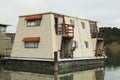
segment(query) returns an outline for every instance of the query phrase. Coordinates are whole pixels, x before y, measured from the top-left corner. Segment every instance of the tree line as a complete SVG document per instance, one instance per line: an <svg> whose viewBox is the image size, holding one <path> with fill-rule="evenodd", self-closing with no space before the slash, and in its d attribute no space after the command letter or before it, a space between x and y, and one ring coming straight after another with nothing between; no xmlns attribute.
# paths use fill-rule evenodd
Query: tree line
<svg viewBox="0 0 120 80"><path fill-rule="evenodd" d="M116 53L114 53L111 49L110 51L109 46L112 46L111 44L113 43L111 42L118 42L116 43L120 44L120 29L115 27L111 28L112 27L102 27L101 26L100 31L102 31L104 40L105 47L106 45L108 47L108 51L106 52L107 58L105 62L107 66L119 66L120 64L120 52Z"/></svg>
<svg viewBox="0 0 120 80"><path fill-rule="evenodd" d="M102 27L101 26L100 31L102 31L104 39L104 43L107 44L111 44L112 42L116 42L120 43L120 29L115 27L111 28L112 27Z"/></svg>

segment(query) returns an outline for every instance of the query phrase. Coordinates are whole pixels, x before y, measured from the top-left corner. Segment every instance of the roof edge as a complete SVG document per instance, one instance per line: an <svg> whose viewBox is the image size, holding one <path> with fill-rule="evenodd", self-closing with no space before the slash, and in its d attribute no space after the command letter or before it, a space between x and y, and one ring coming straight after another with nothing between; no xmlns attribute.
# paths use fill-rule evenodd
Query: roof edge
<svg viewBox="0 0 120 80"><path fill-rule="evenodd" d="M79 18L78 16L74 17L76 16L71 16L58 13L54 12L44 12L46 13L41 13L35 14L25 15L19 16L19 18L22 17L24 17L36 15L40 15L51 14L56 14L64 16L73 18L78 19L90 21L94 22L98 22L94 20L85 19L83 18Z"/></svg>

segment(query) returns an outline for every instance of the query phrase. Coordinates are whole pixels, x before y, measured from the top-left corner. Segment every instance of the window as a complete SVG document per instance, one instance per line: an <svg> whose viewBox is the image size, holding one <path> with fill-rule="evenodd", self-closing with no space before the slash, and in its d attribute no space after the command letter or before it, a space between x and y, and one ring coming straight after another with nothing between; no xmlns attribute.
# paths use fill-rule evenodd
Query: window
<svg viewBox="0 0 120 80"><path fill-rule="evenodd" d="M25 42L25 48L38 48L38 42L32 41L28 42Z"/></svg>
<svg viewBox="0 0 120 80"><path fill-rule="evenodd" d="M82 28L85 29L85 23L83 22L81 22Z"/></svg>
<svg viewBox="0 0 120 80"><path fill-rule="evenodd" d="M74 25L75 23L75 21L71 19L70 22L71 25Z"/></svg>
<svg viewBox="0 0 120 80"><path fill-rule="evenodd" d="M86 41L84 41L86 49L87 48L89 48L89 43Z"/></svg>
<svg viewBox="0 0 120 80"><path fill-rule="evenodd" d="M40 37L25 37L27 38L23 38L23 40L25 44L25 48L38 48L38 44L40 41Z"/></svg>
<svg viewBox="0 0 120 80"><path fill-rule="evenodd" d="M37 19L33 20L27 20L27 26L30 27L36 26L40 26L41 20L40 19Z"/></svg>
<svg viewBox="0 0 120 80"><path fill-rule="evenodd" d="M57 35L61 35L62 34L62 30L63 18L59 17L55 17L55 30Z"/></svg>
<svg viewBox="0 0 120 80"><path fill-rule="evenodd" d="M73 47L78 48L78 41L75 41L74 39L73 43Z"/></svg>
<svg viewBox="0 0 120 80"><path fill-rule="evenodd" d="M94 23L90 23L90 30L91 32L95 32L96 30L96 25Z"/></svg>

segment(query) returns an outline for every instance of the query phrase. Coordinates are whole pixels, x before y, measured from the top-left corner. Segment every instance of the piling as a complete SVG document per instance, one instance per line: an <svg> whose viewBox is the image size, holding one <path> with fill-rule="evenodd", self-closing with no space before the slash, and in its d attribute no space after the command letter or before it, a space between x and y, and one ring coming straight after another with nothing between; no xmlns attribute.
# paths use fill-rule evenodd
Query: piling
<svg viewBox="0 0 120 80"><path fill-rule="evenodd" d="M56 50L54 53L54 71L57 72L58 72L58 52Z"/></svg>

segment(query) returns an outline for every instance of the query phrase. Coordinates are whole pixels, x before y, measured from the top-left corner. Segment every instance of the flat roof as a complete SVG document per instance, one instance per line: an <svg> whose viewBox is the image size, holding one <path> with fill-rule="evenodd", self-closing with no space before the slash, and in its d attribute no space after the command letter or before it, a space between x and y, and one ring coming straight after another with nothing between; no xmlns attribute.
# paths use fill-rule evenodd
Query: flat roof
<svg viewBox="0 0 120 80"><path fill-rule="evenodd" d="M52 14L58 14L59 15L68 17L78 19L84 20L88 21L97 22L97 21L86 19L77 17L65 15L63 14L52 12L47 12L43 13L40 13L36 14L24 15L18 17L23 17L35 15L39 15Z"/></svg>

